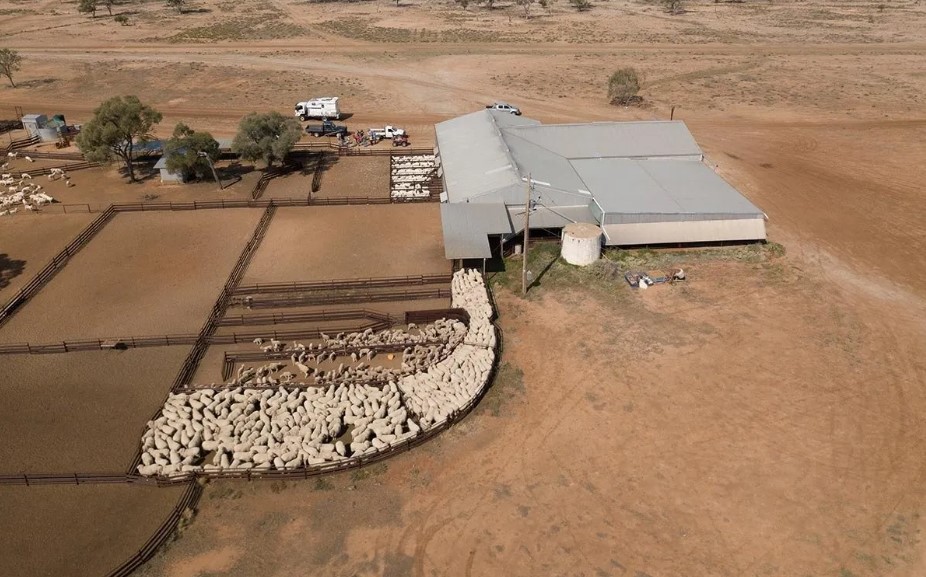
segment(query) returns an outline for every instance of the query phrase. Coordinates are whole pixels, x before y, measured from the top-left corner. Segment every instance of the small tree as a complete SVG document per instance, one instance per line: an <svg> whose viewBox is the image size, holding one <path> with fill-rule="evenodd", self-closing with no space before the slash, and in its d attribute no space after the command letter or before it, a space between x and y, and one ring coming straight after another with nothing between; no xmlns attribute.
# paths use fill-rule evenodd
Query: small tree
<svg viewBox="0 0 926 577"><path fill-rule="evenodd" d="M85 14L89 13L91 17L95 17L96 12L97 8L97 0L79 0L78 7L78 12Z"/></svg>
<svg viewBox="0 0 926 577"><path fill-rule="evenodd" d="M102 3L106 8L110 17L113 15L112 12L113 0L101 0Z"/></svg>
<svg viewBox="0 0 926 577"><path fill-rule="evenodd" d="M76 140L78 147L88 160L100 162L107 162L117 158L121 159L124 163L131 181L137 181L133 164L135 147L139 144L143 144L151 139L151 129L163 119L161 113L144 104L135 96L116 96L104 102L94 112L93 118L83 126Z"/></svg>
<svg viewBox="0 0 926 577"><path fill-rule="evenodd" d="M125 26L129 25L129 17L124 14L119 14L115 16L114 17L114 21L118 23L123 26Z"/></svg>
<svg viewBox="0 0 926 577"><path fill-rule="evenodd" d="M681 13L683 10L683 0L661 0L666 9L673 15Z"/></svg>
<svg viewBox="0 0 926 577"><path fill-rule="evenodd" d="M569 0L571 5L579 11L581 12L590 10L593 6L589 0Z"/></svg>
<svg viewBox="0 0 926 577"><path fill-rule="evenodd" d="M22 58L16 50L5 48L0 50L0 73L7 77L12 87L15 88L16 86L13 80L13 73L21 69Z"/></svg>
<svg viewBox="0 0 926 577"><path fill-rule="evenodd" d="M215 163L220 157L219 143L207 132L196 132L184 123L177 123L171 138L165 143L164 152L166 159L166 166L169 171L182 174L185 180L195 177L201 179L211 171L210 162Z"/></svg>
<svg viewBox="0 0 926 577"><path fill-rule="evenodd" d="M238 131L232 145L232 150L240 155L243 159L251 161L263 160L269 168L275 160L283 160L287 154L301 137L301 125L293 118L285 117L276 111L264 114L252 113L243 118L239 124Z"/></svg>
<svg viewBox="0 0 926 577"><path fill-rule="evenodd" d="M177 9L179 14L183 14L183 10L185 5L185 0L166 0L167 6Z"/></svg>
<svg viewBox="0 0 926 577"><path fill-rule="evenodd" d="M638 95L640 87L640 78L635 68L627 67L615 71L609 79L608 86L608 94L609 102L613 105L628 105L638 103L641 99Z"/></svg>

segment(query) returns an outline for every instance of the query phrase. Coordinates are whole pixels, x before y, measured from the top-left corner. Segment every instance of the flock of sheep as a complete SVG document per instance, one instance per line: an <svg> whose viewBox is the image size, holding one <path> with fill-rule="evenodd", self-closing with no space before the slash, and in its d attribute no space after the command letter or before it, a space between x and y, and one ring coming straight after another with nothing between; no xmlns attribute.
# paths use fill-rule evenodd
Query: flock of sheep
<svg viewBox="0 0 926 577"><path fill-rule="evenodd" d="M23 172L17 177L10 173L0 173L0 186L6 187L4 191L0 190L0 216L6 216L16 214L21 208L30 211L35 211L44 205L56 201L53 197L43 192L43 186L33 182L32 176L27 172ZM52 180L64 179L68 187L73 186L64 171L58 168L51 168L47 179ZM17 152L9 152L8 157L12 160L18 157ZM9 169L9 161L0 166L0 171ZM34 162L29 156L25 156L26 161Z"/></svg>
<svg viewBox="0 0 926 577"><path fill-rule="evenodd" d="M430 195L430 191L425 184L436 174L435 155L399 156L393 156L391 160L392 184L391 196L395 199L418 198L425 198Z"/></svg>
<svg viewBox="0 0 926 577"><path fill-rule="evenodd" d="M139 475L150 476L251 470L258 471L298 469L370 455L406 441L422 432L441 425L475 400L487 384L495 357L496 335L491 321L492 311L482 276L477 271L458 271L452 281L453 306L465 309L470 315L469 327L457 321L441 320L417 330L417 334L402 331L364 332L325 338L317 347L294 346L289 351L279 343L277 352L292 352L292 361L308 367L309 355L329 361L331 352L353 351L352 363L360 360L359 350L366 349L365 359L372 360L376 340L383 344L394 344L396 339L421 339L406 349L402 372L389 373L383 384L361 383L342 366L332 380L314 380L314 384L294 384L291 372L285 384L260 386L259 378L277 374L282 382L285 363L274 363L273 369L243 369L255 372L241 385L241 374L222 388L207 388L170 394L159 416L149 423L143 438ZM440 354L414 355L415 347L426 349L439 346ZM429 344L436 339L446 339L438 345Z"/></svg>
<svg viewBox="0 0 926 577"><path fill-rule="evenodd" d="M313 385L320 386L353 383L383 383L391 381L411 372L424 369L445 357L463 340L468 328L461 321L438 319L434 324L421 327L411 323L406 331L394 329L375 332L371 329L349 334L341 333L333 337L321 333L322 341L319 345L295 343L290 347L273 338L265 345L263 338L254 340L266 353L288 353L291 363L273 362L258 366L242 365L227 386L273 387L283 384ZM396 345L403 345L401 368L391 368L368 363L377 355L380 348L392 348ZM319 365L327 361L332 367L325 371ZM396 356L390 353L387 358L391 360Z"/></svg>

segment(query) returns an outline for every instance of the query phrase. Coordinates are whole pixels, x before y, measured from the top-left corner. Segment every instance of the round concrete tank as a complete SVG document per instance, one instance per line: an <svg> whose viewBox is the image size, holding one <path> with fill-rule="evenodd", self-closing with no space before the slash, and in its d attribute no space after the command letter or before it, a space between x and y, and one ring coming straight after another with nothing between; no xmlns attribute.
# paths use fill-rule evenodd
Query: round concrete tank
<svg viewBox="0 0 926 577"><path fill-rule="evenodd" d="M585 223L570 223L563 229L562 244L562 256L566 262L574 265L585 266L597 261L600 257L601 251L601 240L602 230L596 225Z"/></svg>

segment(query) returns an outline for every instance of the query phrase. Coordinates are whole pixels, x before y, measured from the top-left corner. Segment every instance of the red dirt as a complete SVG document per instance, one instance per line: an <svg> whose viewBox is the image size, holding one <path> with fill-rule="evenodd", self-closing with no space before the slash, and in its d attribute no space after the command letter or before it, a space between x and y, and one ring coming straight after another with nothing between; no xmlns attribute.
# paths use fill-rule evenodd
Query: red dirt
<svg viewBox="0 0 926 577"><path fill-rule="evenodd" d="M191 333L198 332L261 214L259 208L173 212L122 213L115 216L91 242L0 330L0 342L46 342L77 339Z"/></svg>
<svg viewBox="0 0 926 577"><path fill-rule="evenodd" d="M161 406L182 363L189 352L189 346L134 349L119 351L92 351L45 355L0 355L0 374L4 375L4 401L0 406L0 435L5 441L0 446L0 473L60 473L89 472L118 473L126 470L134 455L146 423Z"/></svg>
<svg viewBox="0 0 926 577"><path fill-rule="evenodd" d="M0 574L10 576L51 577L98 577L105 575L135 554L169 516L184 491L184 487L157 488L135 485L82 485L75 486L0 487L0 524L4 529L4 535L0 542Z"/></svg>
<svg viewBox="0 0 926 577"><path fill-rule="evenodd" d="M278 209L263 241L246 272L241 284L447 273L450 267L443 254L439 207L435 202L411 205L373 205L330 207L288 208Z"/></svg>

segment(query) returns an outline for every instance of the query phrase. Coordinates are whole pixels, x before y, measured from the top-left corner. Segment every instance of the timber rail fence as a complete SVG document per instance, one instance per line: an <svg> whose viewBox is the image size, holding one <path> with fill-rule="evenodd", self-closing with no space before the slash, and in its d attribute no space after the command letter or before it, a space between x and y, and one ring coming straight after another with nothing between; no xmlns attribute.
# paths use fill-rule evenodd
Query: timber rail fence
<svg viewBox="0 0 926 577"><path fill-rule="evenodd" d="M12 140L2 151L4 154L36 144L41 141L38 135L16 140Z"/></svg>
<svg viewBox="0 0 926 577"><path fill-rule="evenodd" d="M448 299L452 296L449 288L423 288L392 291L374 292L355 292L351 294L315 294L311 295L288 293L271 293L271 296L261 297L236 297L232 304L236 306L244 306L249 309L276 308L303 306L316 306L342 304L438 299Z"/></svg>
<svg viewBox="0 0 926 577"><path fill-rule="evenodd" d="M415 275L384 277L374 277L355 279L344 279L317 281L304 281L265 283L238 286L234 291L235 295L300 292L327 291L380 288L450 283L452 279L452 274Z"/></svg>
<svg viewBox="0 0 926 577"><path fill-rule="evenodd" d="M33 177L51 174L53 170L62 170L65 172L70 172L97 167L101 166L101 164L93 162L84 161L51 167L47 167L26 171L22 174L28 174Z"/></svg>

